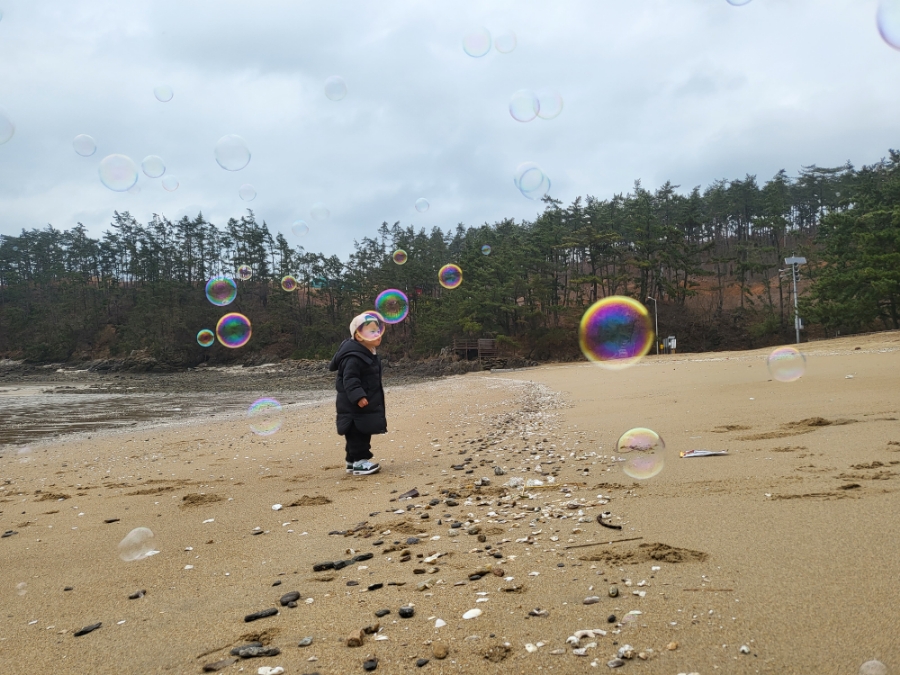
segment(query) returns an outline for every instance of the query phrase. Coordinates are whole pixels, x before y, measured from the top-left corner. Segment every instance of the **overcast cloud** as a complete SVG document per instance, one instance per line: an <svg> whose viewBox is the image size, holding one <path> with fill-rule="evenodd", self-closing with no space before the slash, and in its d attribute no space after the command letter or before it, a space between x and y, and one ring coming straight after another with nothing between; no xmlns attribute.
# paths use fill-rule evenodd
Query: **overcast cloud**
<svg viewBox="0 0 900 675"><path fill-rule="evenodd" d="M755 0L739 8L723 0L527 0L235 1L0 0L0 104L16 124L15 136L0 148L0 234L51 224L62 230L82 221L94 237L107 228L114 210L129 211L143 222L156 212L174 218L200 210L219 227L248 206L292 244L344 257L356 239L373 234L382 221L427 228L492 223L503 218L532 219L542 207L517 192L511 176L520 161L537 161L552 180L551 195L565 203L588 194L601 198L628 191L638 177L651 190L669 179L684 191L720 179L756 174L762 183L783 168L793 175L805 164L873 163L898 144L900 54L882 42L875 25L875 0ZM139 194L114 193L99 183L99 160L111 153L126 154L138 163L150 154L160 155L181 186L172 194L142 174ZM556 87L565 99L564 112L557 119L517 123L508 112L509 97L520 88ZM470 58L461 47L462 36L477 26L516 33L519 45L512 53ZM227 133L243 136L253 155L248 167L235 173L220 169L212 155L216 140ZM324 96L324 80L333 74L345 78L349 95L337 103ZM87 159L74 153L72 139L85 133L97 140L98 152ZM311 222L308 210L319 201L332 211L326 224ZM300 240L291 234L290 224L300 217L310 222L311 232ZM169 83L176 93L169 103L157 102L152 89ZM240 201L238 187L252 183L259 194L251 203ZM422 215L413 206L418 197L428 198L431 208Z"/></svg>

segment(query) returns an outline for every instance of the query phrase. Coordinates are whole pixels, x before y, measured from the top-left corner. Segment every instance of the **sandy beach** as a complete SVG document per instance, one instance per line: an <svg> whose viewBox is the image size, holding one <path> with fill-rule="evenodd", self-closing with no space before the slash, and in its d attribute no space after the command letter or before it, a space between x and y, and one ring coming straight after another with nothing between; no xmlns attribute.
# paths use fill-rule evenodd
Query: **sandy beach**
<svg viewBox="0 0 900 675"><path fill-rule="evenodd" d="M206 665L231 674L281 665L287 675L363 672L377 661L377 673L605 672L624 646L630 646L617 673L787 673L856 674L862 663L874 658L900 673L900 333L884 334L803 344L808 370L798 382L780 384L768 376L765 351L654 356L627 371L611 372L583 363L459 376L387 389L389 434L373 439L382 473L355 478L344 471L342 440L334 433L333 403L285 403L283 426L271 436L254 435L242 415L58 439L0 456L0 632L0 673L201 673ZM625 475L614 451L618 435L637 426L655 429L666 440L665 468L642 482ZM118 542L138 526L152 529L155 555L128 562L121 560ZM256 640L277 655L242 658L230 652ZM728 456L678 458L691 449L728 450ZM513 478L543 480L544 486L523 489L504 486ZM250 622L245 617L269 608L278 613ZM291 591L298 591L295 608L279 603Z"/></svg>

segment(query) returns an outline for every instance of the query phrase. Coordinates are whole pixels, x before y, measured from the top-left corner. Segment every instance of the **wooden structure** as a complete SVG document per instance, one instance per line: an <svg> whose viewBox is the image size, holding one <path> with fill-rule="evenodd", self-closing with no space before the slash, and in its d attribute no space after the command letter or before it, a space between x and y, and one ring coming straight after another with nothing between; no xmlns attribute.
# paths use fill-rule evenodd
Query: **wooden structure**
<svg viewBox="0 0 900 675"><path fill-rule="evenodd" d="M473 340L454 338L452 348L453 352L458 355L461 359L470 360L477 360L481 362L483 368L488 369L505 365L505 359L499 358L499 351L497 347L497 343L496 339L481 338Z"/></svg>

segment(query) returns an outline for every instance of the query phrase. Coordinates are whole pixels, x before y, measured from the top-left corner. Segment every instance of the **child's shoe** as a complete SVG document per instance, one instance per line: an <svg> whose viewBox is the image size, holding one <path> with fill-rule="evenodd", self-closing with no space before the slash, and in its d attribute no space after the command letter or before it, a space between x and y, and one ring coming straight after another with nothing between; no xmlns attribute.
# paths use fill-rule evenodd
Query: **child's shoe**
<svg viewBox="0 0 900 675"><path fill-rule="evenodd" d="M380 466L378 463L374 463L368 460L364 460L353 463L352 467L352 475L368 475L376 473L380 470Z"/></svg>
<svg viewBox="0 0 900 675"><path fill-rule="evenodd" d="M353 469L353 463L351 462L346 462L346 472L348 473L352 473Z"/></svg>

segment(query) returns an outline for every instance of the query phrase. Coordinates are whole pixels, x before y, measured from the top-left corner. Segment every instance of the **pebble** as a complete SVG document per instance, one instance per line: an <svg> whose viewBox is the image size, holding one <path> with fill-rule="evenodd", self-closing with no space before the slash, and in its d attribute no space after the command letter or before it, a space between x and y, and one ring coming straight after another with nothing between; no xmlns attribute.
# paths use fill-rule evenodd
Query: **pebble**
<svg viewBox="0 0 900 675"><path fill-rule="evenodd" d="M245 622L251 622L260 619L276 615L278 614L278 610L275 608L269 608L245 616L244 619Z"/></svg>
<svg viewBox="0 0 900 675"><path fill-rule="evenodd" d="M435 658L440 660L444 659L448 656L449 652L449 647L446 643L442 642L435 642L432 646L432 653Z"/></svg>
<svg viewBox="0 0 900 675"><path fill-rule="evenodd" d="M261 647L263 646L261 642L251 642L243 645L238 646L231 649L230 654L233 656L237 656L240 651L252 647Z"/></svg>
<svg viewBox="0 0 900 675"><path fill-rule="evenodd" d="M441 619L436 619L434 628L439 628L443 627L447 625L445 621Z"/></svg>
<svg viewBox="0 0 900 675"><path fill-rule="evenodd" d="M363 663L363 667L365 671L373 671L377 669L378 663L377 657L367 660Z"/></svg>
<svg viewBox="0 0 900 675"><path fill-rule="evenodd" d="M233 656L229 658L223 659L215 662L209 663L203 666L203 672L215 672L223 669L233 664L239 660Z"/></svg>
<svg viewBox="0 0 900 675"><path fill-rule="evenodd" d="M283 667L279 666L273 667L263 666L265 667L260 667L257 671L257 675L281 675L285 672Z"/></svg>
<svg viewBox="0 0 900 675"><path fill-rule="evenodd" d="M377 590L383 588L384 583L376 583L368 586L366 590L371 591Z"/></svg>
<svg viewBox="0 0 900 675"><path fill-rule="evenodd" d="M615 658L607 662L607 666L610 668L617 668L621 667L625 665L625 661L619 658Z"/></svg>
<svg viewBox="0 0 900 675"><path fill-rule="evenodd" d="M527 615L537 617L545 617L549 616L550 612L548 610L537 608L530 610Z"/></svg>
<svg viewBox="0 0 900 675"><path fill-rule="evenodd" d="M313 637L311 636L307 636L309 637L305 637L299 641L298 646L299 647L306 647L311 645L313 641Z"/></svg>
<svg viewBox="0 0 900 675"><path fill-rule="evenodd" d="M282 509L283 508L281 504L275 504L271 507L273 511L278 511Z"/></svg>
<svg viewBox="0 0 900 675"><path fill-rule="evenodd" d="M401 618L412 618L415 612L414 607L410 606L404 606L399 609L399 614Z"/></svg>
<svg viewBox="0 0 900 675"><path fill-rule="evenodd" d="M584 605L590 605L599 603L600 599L598 596L589 596L584 599L583 602Z"/></svg>
<svg viewBox="0 0 900 675"><path fill-rule="evenodd" d="M430 662L430 660L426 658L418 658L416 662L416 666L420 668L425 666L426 665Z"/></svg>
<svg viewBox="0 0 900 675"><path fill-rule="evenodd" d="M616 597L619 595L619 591L617 587L615 586L610 586L608 593L609 597Z"/></svg>
<svg viewBox="0 0 900 675"><path fill-rule="evenodd" d="M276 647L254 646L246 646L238 650L237 655L238 656L244 659L260 657L265 657L276 656L280 654L280 649Z"/></svg>
<svg viewBox="0 0 900 675"><path fill-rule="evenodd" d="M476 618L482 615L482 610L477 608L466 611L462 618L465 620Z"/></svg>
<svg viewBox="0 0 900 675"><path fill-rule="evenodd" d="M669 643L668 643L666 647L666 649L670 651L674 651L678 649L679 645L677 641L673 641Z"/></svg>
<svg viewBox="0 0 900 675"><path fill-rule="evenodd" d="M362 630L353 633L345 639L345 643L347 647L361 647L364 641L364 635Z"/></svg>
<svg viewBox="0 0 900 675"><path fill-rule="evenodd" d="M128 596L128 600L129 598L131 600L143 598L147 591L145 590L140 590L133 593Z"/></svg>
<svg viewBox="0 0 900 675"><path fill-rule="evenodd" d="M9 530L5 531L1 536L0 534L0 538L7 538L18 534L18 531Z"/></svg>
<svg viewBox="0 0 900 675"><path fill-rule="evenodd" d="M121 520L118 518L108 518L103 521L104 523L109 524L116 523L114 522L118 522Z"/></svg>
<svg viewBox="0 0 900 675"><path fill-rule="evenodd" d="M383 617L391 613L391 609L381 609L374 612L375 616L379 618Z"/></svg>
<svg viewBox="0 0 900 675"><path fill-rule="evenodd" d="M301 596L299 591L291 591L281 596L280 601L281 606L288 606L289 603L298 601Z"/></svg>
<svg viewBox="0 0 900 675"><path fill-rule="evenodd" d="M286 606L289 608L296 608L298 605L299 604L295 601L289 601Z"/></svg>
<svg viewBox="0 0 900 675"><path fill-rule="evenodd" d="M277 580L273 582L272 587L280 586L282 583L282 581L281 580Z"/></svg>
<svg viewBox="0 0 900 675"><path fill-rule="evenodd" d="M746 645L742 645L739 650L741 654L749 654L750 652L750 648Z"/></svg>
<svg viewBox="0 0 900 675"><path fill-rule="evenodd" d="M615 623L617 619L616 615L612 614L610 615L609 615L607 619L608 623Z"/></svg>
<svg viewBox="0 0 900 675"><path fill-rule="evenodd" d="M70 591L74 590L74 587L70 586L67 586L62 590L66 591Z"/></svg>
<svg viewBox="0 0 900 675"><path fill-rule="evenodd" d="M74 637L82 636L92 632L98 629L102 626L102 622L98 622L84 627L80 629L74 633Z"/></svg>
<svg viewBox="0 0 900 675"><path fill-rule="evenodd" d="M416 537L409 537L406 541L407 546L408 545L414 545L420 543L420 539Z"/></svg>

